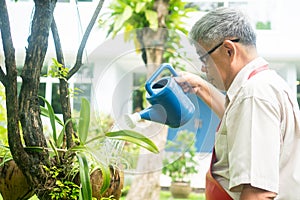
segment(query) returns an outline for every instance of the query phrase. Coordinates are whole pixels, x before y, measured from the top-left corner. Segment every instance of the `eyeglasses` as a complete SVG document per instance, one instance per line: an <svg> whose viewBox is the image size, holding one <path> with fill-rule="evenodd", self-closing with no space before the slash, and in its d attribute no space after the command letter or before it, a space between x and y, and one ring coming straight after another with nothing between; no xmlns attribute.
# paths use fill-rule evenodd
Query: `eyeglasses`
<svg viewBox="0 0 300 200"><path fill-rule="evenodd" d="M207 60L207 56L211 54L212 53L224 43L224 41L222 41L222 42L218 44L214 47L208 51L203 55L199 57L199 59L202 63L206 64ZM238 42L240 41L239 37L238 39L229 40L232 42Z"/></svg>

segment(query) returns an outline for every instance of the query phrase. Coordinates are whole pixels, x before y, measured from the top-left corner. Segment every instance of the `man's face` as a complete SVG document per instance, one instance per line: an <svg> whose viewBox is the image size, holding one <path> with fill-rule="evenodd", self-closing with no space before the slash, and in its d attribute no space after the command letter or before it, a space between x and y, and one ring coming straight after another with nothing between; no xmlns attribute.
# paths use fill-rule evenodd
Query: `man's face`
<svg viewBox="0 0 300 200"><path fill-rule="evenodd" d="M197 53L200 57L198 58L202 58L200 60L202 63L201 71L206 73L207 79L209 82L217 88L221 90L225 90L221 72L220 71L218 67L218 66L222 64L222 61L220 55L218 55L218 49L215 49L212 53L208 54L206 53L213 47L204 46L203 44L202 47L200 41L199 43L199 47L196 47Z"/></svg>

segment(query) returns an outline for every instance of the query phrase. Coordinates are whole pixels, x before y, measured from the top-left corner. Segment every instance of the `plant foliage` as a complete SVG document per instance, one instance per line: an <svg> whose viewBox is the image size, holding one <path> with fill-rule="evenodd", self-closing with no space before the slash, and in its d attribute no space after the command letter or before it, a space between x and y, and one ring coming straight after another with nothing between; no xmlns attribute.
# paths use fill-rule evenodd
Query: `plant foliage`
<svg viewBox="0 0 300 200"><path fill-rule="evenodd" d="M121 140L133 143L144 148L145 148L154 153L158 153L159 151L155 144L148 138L139 133L129 130L124 130L116 131L98 135L91 139L87 140L89 132L90 118L90 105L87 99L83 98L81 102L81 107L79 115L78 129L79 139L79 144L67 150L63 149L60 149L62 141L60 136L56 139L56 134L52 135L54 142L54 144L50 138L49 143L58 163L61 160L59 152L72 152L76 153L78 164L73 166L73 171L70 172L76 175L76 171L79 172L80 178L80 199L88 200L92 198L92 192L90 180L90 171L97 169L101 170L103 181L102 187L100 191L101 195L109 188L110 184L110 171L109 166L99 162L93 157L93 153L85 146L89 143L98 140L103 141L104 138L108 138L116 140ZM64 179L57 179L60 177L56 176L57 180L52 193L51 194L53 199L57 199L61 195L67 195L67 193L72 196L75 191L76 190L70 189L70 183L66 183ZM46 104L46 108L41 109L44 116L49 117L53 133L56 133L56 124L60 125L65 126L62 122L54 113L53 109L48 101L44 98L42 98ZM49 169L45 171L48 171L52 176L56 174ZM37 148L28 148L30 149L39 150L38 146ZM55 194L55 192L64 193L62 194ZM63 128L60 135L63 135ZM61 169L56 169L57 173ZM93 165L93 168L89 167Z"/></svg>
<svg viewBox="0 0 300 200"><path fill-rule="evenodd" d="M0 144L6 145L8 144L6 134L7 136L7 128L4 122L6 122L7 118L6 117L6 109L4 105L5 105L5 95L4 88L2 84L0 84Z"/></svg>
<svg viewBox="0 0 300 200"><path fill-rule="evenodd" d="M171 62L174 67L184 68L181 64L174 59L182 58L186 55L183 53L178 53L177 49L181 48L179 32L186 36L188 32L184 19L188 18L188 13L196 11L196 7L187 7L187 2L180 0L170 0L168 3L168 14L165 19L163 27L160 27L158 22L159 18L158 13L154 9L155 0L113 0L109 6L110 12L105 14L100 18L108 18L105 20L100 20L99 23L101 27L108 27L107 36L111 35L113 38L120 32L124 32L124 40L127 41L133 40L138 53L141 52L142 47L138 37L139 31L145 28L149 28L155 31L159 28L164 28L168 29L168 39L165 45L164 58L164 62ZM106 14L109 17L105 17Z"/></svg>
<svg viewBox="0 0 300 200"><path fill-rule="evenodd" d="M130 35L126 35L126 33L130 33L135 30L143 28L148 27L154 30L158 29L158 15L156 11L154 11L154 5L155 1L151 0L113 0L109 6L109 9L113 12L109 14L109 18L106 22L109 26L108 35L112 34L113 38L120 31L125 31L125 41L132 39ZM180 0L170 0L168 4L169 5L168 10L169 13L165 22L165 28L172 30L177 30L185 34L189 33L188 32L185 27L185 23L183 22L183 18L187 18L189 12L192 12L196 10L195 8L186 8L187 2ZM100 25L103 25L103 21L99 21Z"/></svg>
<svg viewBox="0 0 300 200"><path fill-rule="evenodd" d="M194 142L195 136L193 132L189 132L185 130L183 131L179 131L174 141L168 141L167 146L166 144L166 149L171 151L169 158L164 159L163 162L164 166L162 170L163 174L170 176L173 182L189 182L190 175L197 173L196 167L197 163L196 158L196 150Z"/></svg>

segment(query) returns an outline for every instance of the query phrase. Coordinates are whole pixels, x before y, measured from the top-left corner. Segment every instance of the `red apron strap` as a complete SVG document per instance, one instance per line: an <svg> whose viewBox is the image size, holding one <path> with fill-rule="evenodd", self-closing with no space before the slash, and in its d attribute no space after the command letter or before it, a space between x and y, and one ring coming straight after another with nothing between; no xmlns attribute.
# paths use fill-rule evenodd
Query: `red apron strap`
<svg viewBox="0 0 300 200"><path fill-rule="evenodd" d="M267 64L262 66L258 68L256 68L256 69L252 71L248 77L248 79L249 79L256 74L262 71L269 69Z"/></svg>
<svg viewBox="0 0 300 200"><path fill-rule="evenodd" d="M213 178L212 171L212 167L216 160L215 148L213 148L212 157L210 167L207 173L206 174L206 179L205 194L206 200L233 200L229 195L214 177ZM268 65L264 65L252 71L248 77L248 80L256 74L264 70L266 70L268 69ZM220 122L217 128L217 132L220 127L221 123L221 122Z"/></svg>

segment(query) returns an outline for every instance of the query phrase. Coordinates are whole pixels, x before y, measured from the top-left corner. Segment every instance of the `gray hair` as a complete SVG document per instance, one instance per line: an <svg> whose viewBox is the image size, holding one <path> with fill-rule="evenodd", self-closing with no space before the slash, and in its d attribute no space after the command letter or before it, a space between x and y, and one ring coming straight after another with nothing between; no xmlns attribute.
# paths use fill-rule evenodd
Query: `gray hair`
<svg viewBox="0 0 300 200"><path fill-rule="evenodd" d="M208 13L195 23L191 30L189 34L191 39L195 42L201 41L207 45L218 43L227 38L236 39L234 38L239 38L241 43L245 45L252 45L256 46L256 35L254 30L252 27L250 22L245 14L240 11L236 9L226 7L222 7L214 10Z"/></svg>

